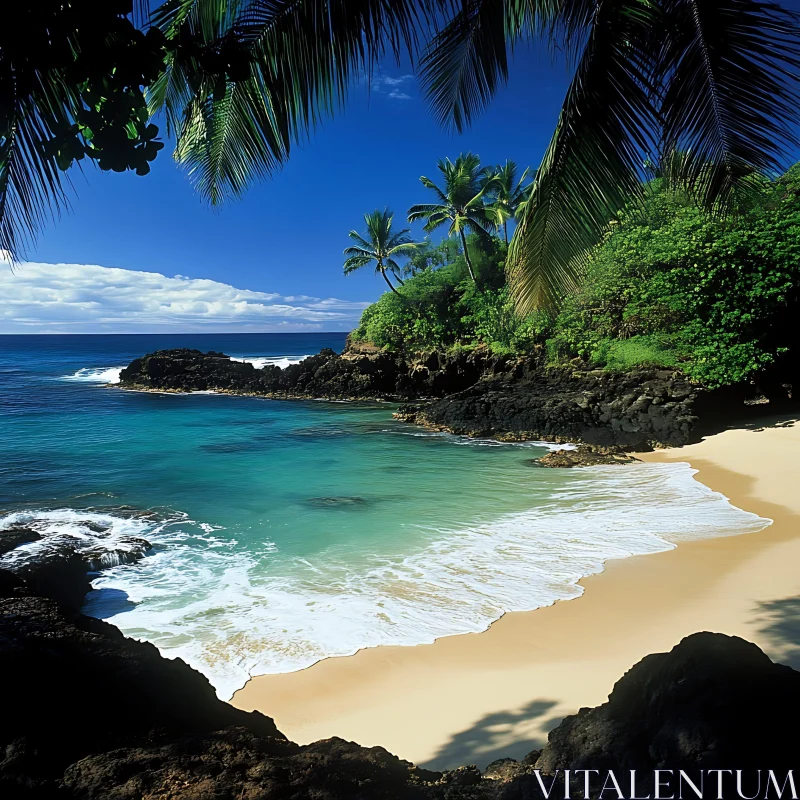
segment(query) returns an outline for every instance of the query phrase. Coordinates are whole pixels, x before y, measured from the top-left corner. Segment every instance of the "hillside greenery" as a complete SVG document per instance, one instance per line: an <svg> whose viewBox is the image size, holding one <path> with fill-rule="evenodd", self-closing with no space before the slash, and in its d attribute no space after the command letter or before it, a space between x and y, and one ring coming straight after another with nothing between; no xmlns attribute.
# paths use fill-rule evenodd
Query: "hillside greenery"
<svg viewBox="0 0 800 800"><path fill-rule="evenodd" d="M499 353L541 353L552 363L579 362L596 368L623 369L647 365L679 368L708 386L719 386L751 379L779 381L797 373L797 326L800 298L800 164L781 177L772 181L763 180L732 217L708 214L684 192L671 190L662 178L653 179L645 185L645 202L617 215L603 241L592 252L578 290L566 298L557 314L538 310L523 316L515 312L504 272L507 249L502 237L471 235L467 241L477 280L471 281L463 253L454 240L417 245L404 269L405 281L396 294L387 293L365 311L353 337L396 351L485 346Z"/></svg>

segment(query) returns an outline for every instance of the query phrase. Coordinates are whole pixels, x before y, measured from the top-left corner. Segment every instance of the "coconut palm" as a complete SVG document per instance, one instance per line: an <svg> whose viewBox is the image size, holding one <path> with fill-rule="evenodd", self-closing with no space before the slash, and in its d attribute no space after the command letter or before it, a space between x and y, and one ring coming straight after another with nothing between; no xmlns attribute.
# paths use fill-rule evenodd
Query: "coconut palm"
<svg viewBox="0 0 800 800"><path fill-rule="evenodd" d="M757 0L463 0L307 0L169 0L153 17L170 38L190 43L174 50L164 79L153 95L153 107L163 107L179 142L177 157L210 201L241 192L252 179L274 173L322 117L334 112L365 73L390 57L411 56L437 120L461 131L487 106L509 75L509 52L520 42L531 41L567 55L573 74L556 127L510 247L507 270L518 308L555 304L580 281L588 252L621 207L641 199L641 166L648 154L676 146L691 154L684 177L687 185L708 208L723 208L753 184L753 176L781 168L795 141L800 45L797 17L776 3ZM246 53L246 78L224 67L241 49Z"/></svg>
<svg viewBox="0 0 800 800"><path fill-rule="evenodd" d="M641 172L644 159L677 148L688 154L681 179L706 207L725 210L763 174L779 170L795 144L800 110L797 96L800 50L797 14L767 0L422 0L166 0L149 19L168 39L162 75L150 90L150 111L161 110L177 143L175 155L204 197L213 203L242 192L255 179L273 175L322 119L343 106L348 90L388 58L412 57L437 120L461 131L487 105L509 75L509 52L523 40L566 54L573 73L553 136L545 153L509 250L509 276L519 308L555 303L580 280L587 252L622 206L642 199ZM29 158L28 177L16 171L19 201L0 209L34 233L60 189L51 172L60 168L54 154L44 163ZM6 56L21 37L13 21L0 31L0 89L11 98L15 119L0 132L0 171L18 132L42 119L18 100L17 64ZM83 0L56 5L65 16ZM47 115L48 96L37 106Z"/></svg>
<svg viewBox="0 0 800 800"><path fill-rule="evenodd" d="M424 230L429 233L449 223L448 235L459 235L470 276L474 282L478 282L467 246L466 231L472 231L488 237L494 218L487 210L484 197L494 187L494 177L481 170L479 157L471 153L458 155L454 162L449 159L439 160L437 166L443 177L443 188L438 187L430 178L423 176L419 179L424 186L435 193L439 203L413 205L408 212L408 221L425 220Z"/></svg>
<svg viewBox="0 0 800 800"><path fill-rule="evenodd" d="M505 164L498 166L487 175L494 182L488 209L493 216L498 227L502 226L505 243L509 243L507 224L508 220L516 217L518 211L525 206L533 184L524 185L529 172L529 168L525 169L517 182L516 178L518 166L514 161L507 160Z"/></svg>
<svg viewBox="0 0 800 800"><path fill-rule="evenodd" d="M392 231L393 213L387 210L376 210L371 213L365 214L366 238L353 229L348 236L357 243L345 249L344 255L349 256L344 263L344 271L346 275L375 262L375 273L380 273L393 293L399 294L387 275L388 270L402 283L399 274L402 270L395 259L414 250L418 246L408 237L409 229L404 229L397 232Z"/></svg>

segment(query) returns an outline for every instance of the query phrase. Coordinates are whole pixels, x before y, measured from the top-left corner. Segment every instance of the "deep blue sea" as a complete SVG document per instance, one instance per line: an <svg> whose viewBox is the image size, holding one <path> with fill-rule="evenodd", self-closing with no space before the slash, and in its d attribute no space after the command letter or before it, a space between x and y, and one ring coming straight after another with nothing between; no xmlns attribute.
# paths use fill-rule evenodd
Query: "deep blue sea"
<svg viewBox="0 0 800 800"><path fill-rule="evenodd" d="M97 575L84 612L111 620L128 635L153 642L167 656L180 656L207 675L226 699L252 675L301 669L320 659L383 644L418 644L445 635L482 630L507 611L531 609L580 595L579 578L600 570L604 560L667 549L686 539L742 533L760 529L768 522L736 508L695 480L688 464L551 470L530 463L549 449L542 443L505 444L429 432L392 420L392 404L279 401L203 393L187 395L138 393L112 388L122 365L156 348L187 347L222 351L237 358L284 365L326 347L342 349L345 334L0 336L0 528L23 523L38 529L45 537L0 559L0 566L66 538L79 547L106 548L109 562L137 536L155 545L140 563L116 565Z"/></svg>

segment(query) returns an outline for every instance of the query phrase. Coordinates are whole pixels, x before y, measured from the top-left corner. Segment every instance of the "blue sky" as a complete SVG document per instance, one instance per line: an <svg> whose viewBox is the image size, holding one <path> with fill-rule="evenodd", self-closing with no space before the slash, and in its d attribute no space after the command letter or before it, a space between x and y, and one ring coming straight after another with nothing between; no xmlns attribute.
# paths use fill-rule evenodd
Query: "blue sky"
<svg viewBox="0 0 800 800"><path fill-rule="evenodd" d="M241 290L279 296L281 304L299 307L315 298L347 301L338 318L297 320L297 324L332 329L349 328L358 317L361 304L377 299L383 282L369 271L346 277L342 273L342 255L350 228L362 229L364 212L389 206L402 222L409 206L431 198L419 182L419 175L435 176L437 159L467 150L478 153L485 163L499 163L510 157L522 166L537 166L553 130L569 77L564 67L523 49L516 54L508 87L500 92L489 110L462 136L437 127L407 68L386 63L371 85L354 88L346 108L319 128L305 145L296 149L288 165L272 179L253 186L243 199L213 210L202 203L165 148L148 176L105 174L91 169L74 177L77 193L72 212L47 228L28 257L35 264L90 265L221 282ZM51 301L37 326L37 312L23 302L48 275L51 300L70 300L55 287L56 270L22 266L15 284L4 269L0 278L5 294L26 283L28 292L12 313L0 314L0 331L116 330L107 316L93 327L90 311L104 302L90 296L93 279L86 278L66 322L59 315L61 309ZM142 279L106 272L104 283L111 287L117 281L134 295ZM260 329L261 319L243 321L245 329ZM229 330L237 321L228 319L219 329ZM204 283L204 297L214 293L213 286ZM124 330L136 327L132 318ZM263 330L274 322L265 318ZM186 319L171 323L186 326ZM423 236L417 225L414 236Z"/></svg>

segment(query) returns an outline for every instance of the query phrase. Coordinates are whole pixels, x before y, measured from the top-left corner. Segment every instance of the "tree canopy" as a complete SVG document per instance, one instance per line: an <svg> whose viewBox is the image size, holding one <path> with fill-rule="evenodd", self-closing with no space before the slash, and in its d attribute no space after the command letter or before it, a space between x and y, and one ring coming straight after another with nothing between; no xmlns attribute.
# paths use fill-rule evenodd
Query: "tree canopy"
<svg viewBox="0 0 800 800"><path fill-rule="evenodd" d="M483 111L508 77L512 48L526 40L567 54L574 73L550 145L543 157L507 256L511 287L518 310L557 305L579 285L591 249L621 207L643 200L640 177L646 157L660 158L677 147L684 152L681 181L701 206L724 211L782 167L784 156L796 142L800 48L798 17L777 3L754 0L416 0L166 0L136 29L126 0L44 0L36 5L12 4L0 34L0 247L19 254L43 222L67 200L60 173L83 154L95 159L101 168L146 170L159 145L140 98L146 89L150 113L162 112L177 141L175 157L211 204L242 193L253 180L273 174L322 119L342 106L351 87L388 57L410 56L437 120L461 130Z"/></svg>
<svg viewBox="0 0 800 800"><path fill-rule="evenodd" d="M523 315L516 313L504 272L507 248L502 238L471 235L468 243L481 289L470 279L463 253L454 250L450 238L435 246L428 243L412 256L419 264L397 295L387 294L365 311L354 336L389 349L419 351L434 349L488 347L496 352L532 356L554 364L572 364L618 371L643 366L679 369L709 388L757 381L763 391L785 396L784 384L800 385L800 351L795 323L800 313L800 164L778 178L761 181L740 204L736 215L728 217L707 212L680 182L672 184L670 168L639 186L643 202L632 202L615 217L602 241L590 250L581 283L557 311L542 308Z"/></svg>

